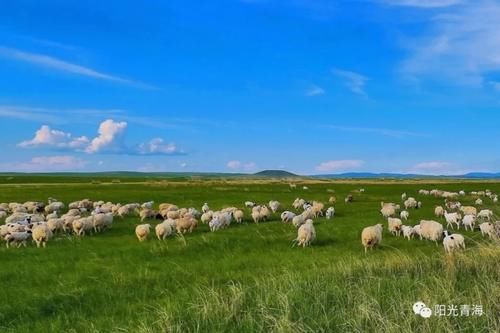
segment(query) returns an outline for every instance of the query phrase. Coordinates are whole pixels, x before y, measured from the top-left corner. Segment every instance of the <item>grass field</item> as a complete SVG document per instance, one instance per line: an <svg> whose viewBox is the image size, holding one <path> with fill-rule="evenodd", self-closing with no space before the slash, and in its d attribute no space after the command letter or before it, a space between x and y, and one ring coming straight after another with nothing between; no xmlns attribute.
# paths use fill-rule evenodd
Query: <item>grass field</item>
<svg viewBox="0 0 500 333"><path fill-rule="evenodd" d="M292 247L296 232L294 226L281 224L278 214L272 220L258 225L247 223L211 234L206 225L200 225L193 233L159 242L152 237L146 242L138 243L133 232L138 218L116 219L112 230L80 239L70 236L59 236L44 249L32 247L13 249L0 248L0 332L402 332L500 332L500 246L482 238L479 231L464 233L468 249L463 253L447 257L441 244L391 237L385 229L382 247L365 255L359 239L362 227L384 222L378 212L380 201L399 202L402 191L414 196L419 188L468 191L488 189L500 193L500 182L461 182L443 181L438 184L413 182L319 182L308 185L310 190L292 189L280 182L192 182L146 181L134 183L128 180L92 182L84 178L72 178L70 184L61 177L33 177L26 181L12 179L0 182L0 202L36 200L46 201L49 195L65 202L86 198L116 202L171 202L184 207L200 207L205 201L214 209L230 206L242 207L245 200L265 203L272 199L279 200L288 210L296 197L327 202L332 190L339 200L334 220L316 220L317 241L309 248ZM420 318L413 314L411 307L419 299L432 307L436 304L456 305L482 304L484 316ZM413 225L423 218L432 218L434 206L442 203L442 199L417 196L423 203L423 209L410 211L409 224ZM365 194L355 194L355 203L345 204L342 199L348 192L363 187ZM500 216L500 206L486 199L484 204ZM475 199L468 196L460 201L470 205Z"/></svg>

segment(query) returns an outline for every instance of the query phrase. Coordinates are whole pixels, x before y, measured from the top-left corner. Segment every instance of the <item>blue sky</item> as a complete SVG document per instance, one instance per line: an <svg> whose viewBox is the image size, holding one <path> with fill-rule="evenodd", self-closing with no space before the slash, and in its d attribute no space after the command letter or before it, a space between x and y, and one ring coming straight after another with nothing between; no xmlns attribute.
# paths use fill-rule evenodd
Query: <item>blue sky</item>
<svg viewBox="0 0 500 333"><path fill-rule="evenodd" d="M278 168L306 174L358 171L387 172L415 172L429 174L457 174L470 171L500 171L500 1L436 0L362 0L356 1L288 0L154 1L139 2L125 1L18 1L3 3L0 21L0 171L198 171L249 172Z"/></svg>

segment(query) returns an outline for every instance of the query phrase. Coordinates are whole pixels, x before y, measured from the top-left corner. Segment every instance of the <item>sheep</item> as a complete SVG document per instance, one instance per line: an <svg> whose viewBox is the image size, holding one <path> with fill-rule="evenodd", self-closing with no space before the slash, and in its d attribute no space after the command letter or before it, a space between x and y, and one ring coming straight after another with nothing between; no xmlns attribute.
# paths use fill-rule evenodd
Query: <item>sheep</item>
<svg viewBox="0 0 500 333"><path fill-rule="evenodd" d="M139 214L141 222L145 222L143 221L149 218L153 218L156 216L156 212L151 209L142 209Z"/></svg>
<svg viewBox="0 0 500 333"><path fill-rule="evenodd" d="M64 219L63 226L63 232L69 232L73 230L73 222L76 220L82 218L79 216L63 216L62 218Z"/></svg>
<svg viewBox="0 0 500 333"><path fill-rule="evenodd" d="M390 205L385 205L380 211L380 212L384 218L388 218L393 216L396 214L396 210L395 210L394 206Z"/></svg>
<svg viewBox="0 0 500 333"><path fill-rule="evenodd" d="M137 225L135 229L135 233L138 240L141 242L145 241L148 237L150 233L151 224L141 224L139 225Z"/></svg>
<svg viewBox="0 0 500 333"><path fill-rule="evenodd" d="M493 216L493 214L492 210L487 209L483 209L478 213L477 218L488 221L490 221Z"/></svg>
<svg viewBox="0 0 500 333"><path fill-rule="evenodd" d="M308 219L305 223L300 226L297 233L297 237L296 241L298 242L298 246L302 246L304 247L308 246L315 240L316 236L316 232L313 223L312 219Z"/></svg>
<svg viewBox="0 0 500 333"><path fill-rule="evenodd" d="M232 213L229 211L224 211L226 212L221 212L215 215L220 221L222 223L222 227L227 227L231 224L232 218Z"/></svg>
<svg viewBox="0 0 500 333"><path fill-rule="evenodd" d="M406 209L413 208L417 208L418 204L418 202L412 197L410 197L404 201L405 210Z"/></svg>
<svg viewBox="0 0 500 333"><path fill-rule="evenodd" d="M413 234L418 235L421 241L423 239L422 236L421 231L421 227L418 223L418 225L413 226Z"/></svg>
<svg viewBox="0 0 500 333"><path fill-rule="evenodd" d="M445 212L444 208L441 206L436 206L434 210L434 212L435 216L439 218L439 217L443 217Z"/></svg>
<svg viewBox="0 0 500 333"><path fill-rule="evenodd" d="M303 190L308 190L310 189L306 186L303 186Z"/></svg>
<svg viewBox="0 0 500 333"><path fill-rule="evenodd" d="M176 221L176 228L178 233L186 233L188 230L190 233L196 228L197 224L197 220L194 218L188 215Z"/></svg>
<svg viewBox="0 0 500 333"><path fill-rule="evenodd" d="M175 230L171 223L167 220L166 220L161 223L155 226L155 232L158 239L159 240L164 240L175 232Z"/></svg>
<svg viewBox="0 0 500 333"><path fill-rule="evenodd" d="M329 207L326 212L326 218L329 219L333 218L335 214L335 208L333 207Z"/></svg>
<svg viewBox="0 0 500 333"><path fill-rule="evenodd" d="M404 238L408 238L406 239L411 240L412 237L414 233L414 228L410 226L404 225L401 227L403 234Z"/></svg>
<svg viewBox="0 0 500 333"><path fill-rule="evenodd" d="M58 212L64 209L65 207L64 203L56 201L52 201L54 202L50 202L46 207L45 205L45 213L49 214L55 211Z"/></svg>
<svg viewBox="0 0 500 333"><path fill-rule="evenodd" d="M46 243L52 238L53 234L53 233L48 226L44 225L38 225L32 229L32 237L35 242L37 247L43 246L44 248L46 247Z"/></svg>
<svg viewBox="0 0 500 333"><path fill-rule="evenodd" d="M93 218L91 217L85 217L73 221L72 225L74 233L78 236L84 236L87 232L91 232L93 229Z"/></svg>
<svg viewBox="0 0 500 333"><path fill-rule="evenodd" d="M480 205L484 204L483 203L482 199L478 198L475 202L475 204L479 206Z"/></svg>
<svg viewBox="0 0 500 333"><path fill-rule="evenodd" d="M210 206L209 208L208 203L204 203L204 205L202 207L202 212L204 213L208 213L206 212L210 211Z"/></svg>
<svg viewBox="0 0 500 333"><path fill-rule="evenodd" d="M428 195L431 193L427 190L420 189L418 192L420 195Z"/></svg>
<svg viewBox="0 0 500 333"><path fill-rule="evenodd" d="M96 232L100 232L111 227L113 223L113 214L111 213L106 213L104 214L97 214L93 216L93 223L94 231Z"/></svg>
<svg viewBox="0 0 500 333"><path fill-rule="evenodd" d="M280 216L283 223L287 223L291 221L296 215L295 213L288 211L283 211Z"/></svg>
<svg viewBox="0 0 500 333"><path fill-rule="evenodd" d="M382 224L378 224L373 226L367 227L362 230L361 237L361 241L364 247L365 253L366 254L368 248L372 249L376 246L380 244L382 240L382 234L383 226Z"/></svg>
<svg viewBox="0 0 500 333"><path fill-rule="evenodd" d="M8 213L6 211L0 210L0 221L3 220L5 220L8 215Z"/></svg>
<svg viewBox="0 0 500 333"><path fill-rule="evenodd" d="M327 201L331 204L335 204L336 202L336 197L334 196L330 196L329 200Z"/></svg>
<svg viewBox="0 0 500 333"><path fill-rule="evenodd" d="M52 218L47 221L47 226L52 233L61 232L63 231L64 221L64 219L62 218Z"/></svg>
<svg viewBox="0 0 500 333"><path fill-rule="evenodd" d="M280 202L274 200L270 200L272 201L269 201L269 206L273 213L276 213L280 207L281 206Z"/></svg>
<svg viewBox="0 0 500 333"><path fill-rule="evenodd" d="M303 224L304 224L306 219L305 219L304 215L301 214L296 216L292 218L292 224L297 228L298 228Z"/></svg>
<svg viewBox="0 0 500 333"><path fill-rule="evenodd" d="M314 201L313 202L311 207L314 214L314 217L322 216L324 215L323 213L324 205L322 202Z"/></svg>
<svg viewBox="0 0 500 333"><path fill-rule="evenodd" d="M498 201L498 197L496 194L495 197L494 195L492 199L493 203L497 203Z"/></svg>
<svg viewBox="0 0 500 333"><path fill-rule="evenodd" d="M209 225L210 231L214 232L222 228L223 226L223 222L218 218L220 217L214 217L209 223Z"/></svg>
<svg viewBox="0 0 500 333"><path fill-rule="evenodd" d="M477 209L475 207L471 206L462 206L460 209L461 212L465 215L472 215L476 216L477 214Z"/></svg>
<svg viewBox="0 0 500 333"><path fill-rule="evenodd" d="M154 202L155 201L148 201L150 202L146 202L141 205L142 210L143 209L146 209L151 210L153 208Z"/></svg>
<svg viewBox="0 0 500 333"><path fill-rule="evenodd" d="M397 218L393 218L389 217L388 220L388 229L392 234L396 236L400 236L401 231L402 223L401 219Z"/></svg>
<svg viewBox="0 0 500 333"><path fill-rule="evenodd" d="M418 201L417 204L416 209L421 209L423 205L424 204L420 201Z"/></svg>
<svg viewBox="0 0 500 333"><path fill-rule="evenodd" d="M201 223L206 224L208 224L212 219L213 215L213 211L208 211L204 213L203 213L200 219Z"/></svg>
<svg viewBox="0 0 500 333"><path fill-rule="evenodd" d="M481 223L479 226L482 236L487 236L491 238L494 238L495 234L495 230L494 225L490 222L483 222L485 223Z"/></svg>
<svg viewBox="0 0 500 333"><path fill-rule="evenodd" d="M296 189L297 185L296 187L296 184L289 184L290 189Z"/></svg>
<svg viewBox="0 0 500 333"><path fill-rule="evenodd" d="M465 241L464 237L460 234L453 234L449 235L447 230L444 231L444 236L443 243L446 252L450 254L452 252L456 249L465 249Z"/></svg>
<svg viewBox="0 0 500 333"><path fill-rule="evenodd" d="M32 235L32 231L24 231L20 232L16 232L8 233L7 234L4 238L6 242L6 247L8 248L13 244L17 245L18 248L22 246L26 247L26 245L27 241L31 239Z"/></svg>
<svg viewBox="0 0 500 333"><path fill-rule="evenodd" d="M237 223L242 223L244 216L244 212L242 210L238 209L234 211L233 210L232 215L234 219Z"/></svg>
<svg viewBox="0 0 500 333"><path fill-rule="evenodd" d="M12 223L17 223L25 220L26 218L29 214L25 213L13 213L13 214L9 216L5 219L5 223L7 224Z"/></svg>
<svg viewBox="0 0 500 333"><path fill-rule="evenodd" d="M344 200L346 204L347 203L352 203L354 199L353 195L351 194L350 194L346 196Z"/></svg>
<svg viewBox="0 0 500 333"><path fill-rule="evenodd" d="M470 228L470 230L473 231L475 226L475 224L476 216L472 215L465 215L462 220L462 224L464 225L465 230L467 230L469 226Z"/></svg>
<svg viewBox="0 0 500 333"><path fill-rule="evenodd" d="M401 219L406 221L407 219L408 221L409 216L409 212L405 210L400 212L400 217Z"/></svg>
<svg viewBox="0 0 500 333"><path fill-rule="evenodd" d="M420 223L420 234L422 238L436 242L436 246L437 245L437 241L441 240L443 232L443 226L438 222L430 220L421 220Z"/></svg>
<svg viewBox="0 0 500 333"><path fill-rule="evenodd" d="M244 203L245 207L250 208L252 208L256 206L256 203L249 201L247 201Z"/></svg>
<svg viewBox="0 0 500 333"><path fill-rule="evenodd" d="M464 190L460 190L459 193L460 196L465 196L466 194Z"/></svg>
<svg viewBox="0 0 500 333"><path fill-rule="evenodd" d="M444 216L447 223L447 227L451 227L453 230L453 224L456 224L457 228L458 230L460 226L460 221L461 217L459 213L453 212L455 213L449 213L446 211L445 210Z"/></svg>
<svg viewBox="0 0 500 333"><path fill-rule="evenodd" d="M305 204L305 200L304 199L296 198L293 203L292 205L294 208L294 209L298 210Z"/></svg>
<svg viewBox="0 0 500 333"><path fill-rule="evenodd" d="M404 201L407 199L407 195L405 191L401 196L401 200Z"/></svg>
<svg viewBox="0 0 500 333"><path fill-rule="evenodd" d="M461 205L461 203L457 201L445 201L445 204L448 209L453 210L460 209Z"/></svg>

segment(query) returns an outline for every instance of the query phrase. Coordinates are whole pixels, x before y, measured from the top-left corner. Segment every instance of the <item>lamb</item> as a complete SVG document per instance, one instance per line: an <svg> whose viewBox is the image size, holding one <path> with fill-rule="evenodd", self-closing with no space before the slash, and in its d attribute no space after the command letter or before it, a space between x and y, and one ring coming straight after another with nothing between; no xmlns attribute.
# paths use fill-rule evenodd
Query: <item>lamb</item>
<svg viewBox="0 0 500 333"><path fill-rule="evenodd" d="M175 231L174 227L173 227L172 223L167 220L165 220L165 221L157 225L156 224L155 231L158 240L165 240L168 236L172 235Z"/></svg>
<svg viewBox="0 0 500 333"><path fill-rule="evenodd" d="M148 237L150 233L151 224L140 224L135 228L135 232L136 236L140 242L141 242L145 241Z"/></svg>
<svg viewBox="0 0 500 333"><path fill-rule="evenodd" d="M404 225L402 227L403 236L409 240L411 240L412 237L414 233L414 228L410 226Z"/></svg>
<svg viewBox="0 0 500 333"><path fill-rule="evenodd" d="M232 215L234 219L237 223L242 223L244 216L244 212L242 210L238 209L234 211L233 210Z"/></svg>
<svg viewBox="0 0 500 333"><path fill-rule="evenodd" d="M468 228L469 227L472 232L474 230L476 217L475 215L465 215L462 220L462 222L465 228L466 231Z"/></svg>
<svg viewBox="0 0 500 333"><path fill-rule="evenodd" d="M465 241L464 237L460 234L455 234L449 235L447 231L445 229L444 234L443 244L447 253L451 253L452 252L456 249L465 249Z"/></svg>
<svg viewBox="0 0 500 333"><path fill-rule="evenodd" d="M12 245L17 245L18 248L22 246L26 247L26 245L27 241L31 239L32 235L31 231L25 231L21 232L17 232L7 233L7 234L4 238L6 242L6 247L8 248Z"/></svg>
<svg viewBox="0 0 500 333"><path fill-rule="evenodd" d="M438 222L430 220L421 220L420 223L420 234L423 239L434 241L437 245L437 241L441 240L443 232L443 226Z"/></svg>
<svg viewBox="0 0 500 333"><path fill-rule="evenodd" d="M39 248L41 246L46 247L46 243L52 238L53 234L53 233L48 226L44 225L37 225L39 226L35 226L32 230L32 237L35 242L37 247Z"/></svg>
<svg viewBox="0 0 500 333"><path fill-rule="evenodd" d="M382 240L382 234L383 226L382 224L378 224L373 226L367 227L362 230L361 236L361 240L365 250L365 255L367 252L368 248L372 249L376 246L380 244Z"/></svg>
<svg viewBox="0 0 500 333"><path fill-rule="evenodd" d="M396 236L400 236L402 224L402 221L398 218L393 218L389 217L388 220L388 229L392 234Z"/></svg>
<svg viewBox="0 0 500 333"><path fill-rule="evenodd" d="M204 213L208 213L206 212L210 211L210 209L207 203L203 203L205 204L202 206L202 212Z"/></svg>
<svg viewBox="0 0 500 333"><path fill-rule="evenodd" d="M336 202L336 197L334 196L330 196L329 200L327 201L331 204L335 204Z"/></svg>
<svg viewBox="0 0 500 333"><path fill-rule="evenodd" d="M326 218L329 219L333 218L335 214L335 208L333 207L329 207L326 212Z"/></svg>
<svg viewBox="0 0 500 333"><path fill-rule="evenodd" d="M482 199L478 198L475 202L475 204L479 206L480 205L484 204L483 203Z"/></svg>
<svg viewBox="0 0 500 333"><path fill-rule="evenodd" d="M449 213L446 211L445 210L444 216L447 223L447 227L451 227L453 230L453 227L454 223L457 227L458 230L460 226L460 221L461 217L459 213L455 212L453 213Z"/></svg>
<svg viewBox="0 0 500 333"><path fill-rule="evenodd" d="M315 240L316 236L315 228L314 227L312 219L308 219L304 224L299 227L298 231L298 235L296 241L298 242L298 246L302 246L304 247L308 246Z"/></svg>
<svg viewBox="0 0 500 333"><path fill-rule="evenodd" d="M295 213L288 211L284 211L280 216L283 223L287 223L292 221L292 220L296 215Z"/></svg>
<svg viewBox="0 0 500 333"><path fill-rule="evenodd" d="M488 221L490 221L493 216L493 214L492 210L487 209L483 209L478 213L477 218Z"/></svg>
<svg viewBox="0 0 500 333"><path fill-rule="evenodd" d="M401 219L406 221L407 219L408 221L409 216L409 212L405 210L403 211L401 211L400 216Z"/></svg>
<svg viewBox="0 0 500 333"><path fill-rule="evenodd" d="M413 228L413 234L418 235L421 241L423 239L422 237L421 230L421 226L419 225L415 225Z"/></svg>
<svg viewBox="0 0 500 333"><path fill-rule="evenodd" d="M271 201L269 201L269 206L273 213L276 213L280 207L281 206L280 202L273 200Z"/></svg>
<svg viewBox="0 0 500 333"><path fill-rule="evenodd" d="M485 223L481 223L479 226L482 236L487 236L491 238L495 238L495 230L494 225L490 222L483 222Z"/></svg>
<svg viewBox="0 0 500 333"><path fill-rule="evenodd" d="M439 217L443 217L445 212L444 208L441 206L436 206L434 212L435 216L439 218Z"/></svg>
<svg viewBox="0 0 500 333"><path fill-rule="evenodd" d="M196 228L197 224L197 220L192 217L188 215L176 221L176 228L178 233L186 233L188 230L190 233Z"/></svg>
<svg viewBox="0 0 500 333"><path fill-rule="evenodd" d="M257 205L255 203L250 201L246 201L245 204L246 207L248 208L252 208Z"/></svg>

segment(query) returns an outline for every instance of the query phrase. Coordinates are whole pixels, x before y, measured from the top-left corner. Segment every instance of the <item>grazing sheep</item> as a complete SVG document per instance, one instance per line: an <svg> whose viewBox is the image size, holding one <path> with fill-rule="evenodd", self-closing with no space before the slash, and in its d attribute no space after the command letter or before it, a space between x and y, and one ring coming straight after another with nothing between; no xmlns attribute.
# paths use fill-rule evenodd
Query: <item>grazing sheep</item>
<svg viewBox="0 0 500 333"><path fill-rule="evenodd" d="M484 204L483 203L482 199L478 198L475 202L475 204L479 206L480 205Z"/></svg>
<svg viewBox="0 0 500 333"><path fill-rule="evenodd" d="M244 212L242 210L238 209L232 212L232 215L234 219L237 223L242 223L244 216Z"/></svg>
<svg viewBox="0 0 500 333"><path fill-rule="evenodd" d="M142 242L146 240L149 235L151 226L150 224L140 224L135 228L135 232L136 236L140 242Z"/></svg>
<svg viewBox="0 0 500 333"><path fill-rule="evenodd" d="M306 186L303 186L303 190L308 190L310 189Z"/></svg>
<svg viewBox="0 0 500 333"><path fill-rule="evenodd" d="M152 218L153 218L156 216L156 212L151 209L147 208L146 209L142 209L139 214L141 222L142 222L147 219Z"/></svg>
<svg viewBox="0 0 500 333"><path fill-rule="evenodd" d="M212 220L213 216L213 211L208 211L204 213L203 213L200 219L202 224L207 224Z"/></svg>
<svg viewBox="0 0 500 333"><path fill-rule="evenodd" d="M214 217L209 223L209 225L210 231L214 232L219 230L219 229L223 228L223 223L218 217Z"/></svg>
<svg viewBox="0 0 500 333"><path fill-rule="evenodd" d="M22 246L26 247L26 245L27 241L31 239L32 235L31 231L23 231L21 232L15 232L7 233L4 239L6 242L6 247L8 248L12 245L17 245L18 248Z"/></svg>
<svg viewBox="0 0 500 333"><path fill-rule="evenodd" d="M403 234L404 238L408 238L406 239L411 240L412 237L414 233L414 228L410 226L404 225L403 225L401 229L402 229Z"/></svg>
<svg viewBox="0 0 500 333"><path fill-rule="evenodd" d="M202 206L202 212L204 213L208 213L206 212L210 211L210 208L207 203L203 203L205 204Z"/></svg>
<svg viewBox="0 0 500 333"><path fill-rule="evenodd" d="M298 246L302 246L304 247L308 246L315 240L316 236L315 228L314 227L312 219L308 219L305 223L300 226L298 230L298 235L296 241L298 242Z"/></svg>
<svg viewBox="0 0 500 333"><path fill-rule="evenodd" d="M490 222L483 222L485 223L481 223L479 226L482 236L487 236L491 238L494 238L495 234L495 230L494 225Z"/></svg>
<svg viewBox="0 0 500 333"><path fill-rule="evenodd" d="M283 223L287 223L292 221L292 220L296 215L295 213L288 211L284 211L280 216Z"/></svg>
<svg viewBox="0 0 500 333"><path fill-rule="evenodd" d="M55 211L56 212L58 212L64 209L65 207L64 203L56 201L52 202L51 202L46 206L45 207L45 213L49 214Z"/></svg>
<svg viewBox="0 0 500 333"><path fill-rule="evenodd" d="M151 210L153 208L154 202L155 201L148 201L150 202L146 202L141 205L141 208L144 209Z"/></svg>
<svg viewBox="0 0 500 333"><path fill-rule="evenodd" d="M382 234L383 226L382 224L378 224L373 226L367 227L362 230L361 236L361 240L365 250L365 255L367 252L368 248L372 249L377 245L381 243L382 239Z"/></svg>
<svg viewBox="0 0 500 333"><path fill-rule="evenodd" d="M472 215L477 216L477 209L475 207L471 206L462 206L460 209L461 212L465 215Z"/></svg>
<svg viewBox="0 0 500 333"><path fill-rule="evenodd" d="M453 227L454 223L457 227L458 230L460 226L460 222L461 218L460 214L456 212L452 213L447 213L449 212L445 211L444 216L447 223L447 227L451 227L453 230Z"/></svg>
<svg viewBox="0 0 500 333"><path fill-rule="evenodd" d="M171 222L167 220L165 220L165 221L155 226L155 232L158 239L159 240L164 240L169 236L173 234L174 234L175 230Z"/></svg>
<svg viewBox="0 0 500 333"><path fill-rule="evenodd" d="M351 194L350 194L346 196L344 200L346 204L347 203L352 203L354 199L353 195Z"/></svg>
<svg viewBox="0 0 500 333"><path fill-rule="evenodd" d="M475 226L476 216L474 215L465 215L462 220L462 224L464 225L466 231L468 228L469 227L471 231L473 231Z"/></svg>
<svg viewBox="0 0 500 333"><path fill-rule="evenodd" d="M93 215L93 223L94 231L96 232L100 232L111 227L113 223L113 214L111 213L106 213L104 214L99 214Z"/></svg>
<svg viewBox="0 0 500 333"><path fill-rule="evenodd" d="M8 215L8 213L6 211L0 210L0 221L3 220L5 220Z"/></svg>
<svg viewBox="0 0 500 333"><path fill-rule="evenodd" d="M335 214L335 208L333 207L329 207L326 212L326 218L329 219L333 218Z"/></svg>
<svg viewBox="0 0 500 333"><path fill-rule="evenodd" d="M465 196L466 194L464 190L460 190L459 193L460 196Z"/></svg>
<svg viewBox="0 0 500 333"><path fill-rule="evenodd" d="M413 228L413 232L414 234L419 236L420 240L422 240L421 227L420 225L415 225Z"/></svg>
<svg viewBox="0 0 500 333"><path fill-rule="evenodd" d="M493 216L494 215L492 210L487 209L483 209L478 213L477 218L483 220L490 221Z"/></svg>
<svg viewBox="0 0 500 333"><path fill-rule="evenodd" d="M412 197L410 197L404 201L404 205L406 210L408 210L410 208L417 208L418 204L418 202Z"/></svg>
<svg viewBox="0 0 500 333"><path fill-rule="evenodd" d="M393 218L389 217L388 220L388 229L392 234L396 236L400 236L402 226L402 222L401 219L397 218Z"/></svg>
<svg viewBox="0 0 500 333"><path fill-rule="evenodd" d="M388 218L394 216L396 213L396 211L393 205L385 205L380 211L380 212L384 218Z"/></svg>
<svg viewBox="0 0 500 333"><path fill-rule="evenodd" d="M405 191L401 196L401 200L404 201L407 199L407 195Z"/></svg>
<svg viewBox="0 0 500 333"><path fill-rule="evenodd" d="M78 236L84 236L88 232L92 232L93 228L93 218L91 215L90 217L86 217L75 220L74 220L72 224L74 233Z"/></svg>
<svg viewBox="0 0 500 333"><path fill-rule="evenodd" d="M330 196L329 200L327 201L331 204L335 204L336 202L336 197L334 196Z"/></svg>
<svg viewBox="0 0 500 333"><path fill-rule="evenodd" d="M257 205L256 204L256 203L250 201L246 201L244 205L248 208L252 208Z"/></svg>
<svg viewBox="0 0 500 333"><path fill-rule="evenodd" d="M292 224L297 228L298 228L303 224L304 224L306 220L304 216L304 215L301 214L296 216L292 218Z"/></svg>
<svg viewBox="0 0 500 333"><path fill-rule="evenodd" d="M401 219L406 221L407 219L408 221L409 216L409 212L405 210L403 211L401 211L400 216Z"/></svg>
<svg viewBox="0 0 500 333"><path fill-rule="evenodd" d="M449 235L447 231L445 229L444 234L443 244L446 252L449 253L453 252L456 249L465 249L465 241L464 237L460 234L455 234Z"/></svg>
<svg viewBox="0 0 500 333"><path fill-rule="evenodd" d="M63 231L64 221L66 221L62 218L52 218L47 221L47 226L52 233L61 232Z"/></svg>
<svg viewBox="0 0 500 333"><path fill-rule="evenodd" d="M44 225L38 225L40 226L35 226L32 230L32 237L35 242L37 247L39 248L41 246L46 247L46 243L52 238L53 234L53 233L48 226Z"/></svg>
<svg viewBox="0 0 500 333"><path fill-rule="evenodd" d="M421 220L420 223L420 234L422 238L436 242L436 246L437 245L437 241L441 240L443 232L443 226L438 222L430 220Z"/></svg>
<svg viewBox="0 0 500 333"><path fill-rule="evenodd" d="M436 206L434 212L435 216L439 218L439 217L443 217L445 213L445 211L443 207L441 206Z"/></svg>
<svg viewBox="0 0 500 333"><path fill-rule="evenodd" d="M296 198L293 203L292 205L294 208L294 209L298 210L305 204L305 200L304 199Z"/></svg>

